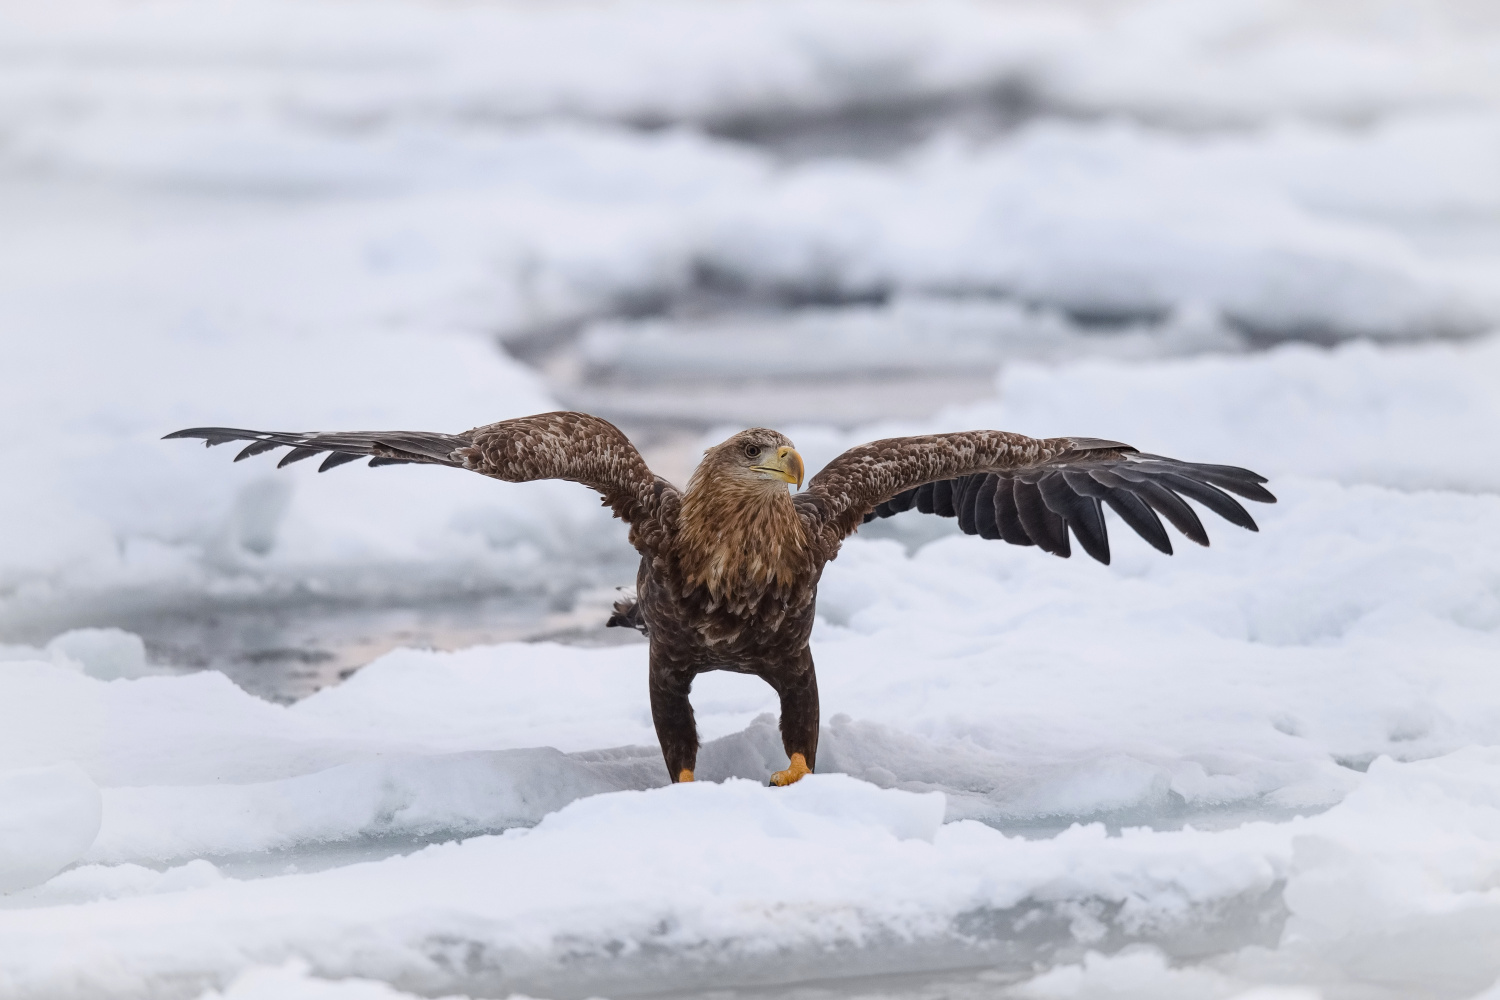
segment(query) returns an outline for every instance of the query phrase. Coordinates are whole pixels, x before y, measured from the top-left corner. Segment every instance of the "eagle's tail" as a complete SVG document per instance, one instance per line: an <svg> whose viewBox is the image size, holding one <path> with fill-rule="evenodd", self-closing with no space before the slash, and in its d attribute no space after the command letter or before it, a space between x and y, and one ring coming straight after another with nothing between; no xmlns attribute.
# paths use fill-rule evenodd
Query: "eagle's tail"
<svg viewBox="0 0 1500 1000"><path fill-rule="evenodd" d="M613 613L606 623L606 627L624 627L637 629L644 635L648 635L648 628L644 620L638 600L633 592L625 592L622 597L613 603Z"/></svg>

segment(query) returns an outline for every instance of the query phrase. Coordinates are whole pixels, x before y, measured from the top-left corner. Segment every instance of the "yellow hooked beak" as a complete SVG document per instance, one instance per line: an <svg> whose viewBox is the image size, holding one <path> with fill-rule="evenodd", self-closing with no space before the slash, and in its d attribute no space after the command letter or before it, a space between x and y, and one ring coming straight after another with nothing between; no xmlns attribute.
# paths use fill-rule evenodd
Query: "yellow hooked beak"
<svg viewBox="0 0 1500 1000"><path fill-rule="evenodd" d="M793 484L800 490L804 474L804 466L802 458L796 450L789 446L780 446L777 451L774 460L754 467L756 471L762 471L786 483Z"/></svg>

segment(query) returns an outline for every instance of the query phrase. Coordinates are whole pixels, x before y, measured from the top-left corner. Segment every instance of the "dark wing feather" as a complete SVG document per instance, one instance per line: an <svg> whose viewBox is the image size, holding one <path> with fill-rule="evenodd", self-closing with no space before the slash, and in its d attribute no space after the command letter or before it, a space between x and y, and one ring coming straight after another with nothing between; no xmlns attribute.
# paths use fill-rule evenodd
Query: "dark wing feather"
<svg viewBox="0 0 1500 1000"><path fill-rule="evenodd" d="M916 501L917 490L909 490L892 498L884 504L893 514L904 512L911 509Z"/></svg>
<svg viewBox="0 0 1500 1000"><path fill-rule="evenodd" d="M371 467L405 464L433 464L465 469L514 483L553 478L580 482L600 492L616 514L634 523L655 511L662 497L677 490L653 475L626 436L607 421L583 413L557 412L498 422L458 434L404 431L335 433L287 433L216 427L189 428L165 436L169 439L202 439L208 447L237 440L250 443L235 456L237 461L283 447L291 450L277 463L280 467L327 452L320 473L367 456Z"/></svg>
<svg viewBox="0 0 1500 1000"><path fill-rule="evenodd" d="M279 461L277 467L281 468L293 463L322 453L324 449L316 447L300 446L294 448Z"/></svg>
<svg viewBox="0 0 1500 1000"><path fill-rule="evenodd" d="M976 475L956 480L955 495L955 504L960 530L967 534L978 534L978 529L975 514L978 489L984 477Z"/></svg>
<svg viewBox="0 0 1500 1000"><path fill-rule="evenodd" d="M361 456L357 454L353 454L341 452L333 452L321 463L318 470L320 473L328 471L333 468L358 460Z"/></svg>
<svg viewBox="0 0 1500 1000"><path fill-rule="evenodd" d="M1231 523L1251 531L1258 531L1258 527L1249 513L1231 497L1211 484L1173 473L1162 475L1162 482L1177 492L1199 502Z"/></svg>
<svg viewBox="0 0 1500 1000"><path fill-rule="evenodd" d="M933 513L945 517L953 517L957 515L954 503L954 486L956 481L950 480L942 480L932 484L933 494Z"/></svg>
<svg viewBox="0 0 1500 1000"><path fill-rule="evenodd" d="M1147 479L1133 484L1133 490L1152 507L1169 521L1186 537L1200 545L1208 546L1209 541L1205 530L1195 511L1177 495L1155 480Z"/></svg>
<svg viewBox="0 0 1500 1000"><path fill-rule="evenodd" d="M1111 556L1104 505L1156 549L1170 555L1173 547L1161 520L1165 518L1187 538L1207 546L1208 537L1198 514L1185 500L1193 500L1237 526L1257 531L1254 519L1232 495L1259 502L1275 502L1264 477L1243 468L1188 462L1138 452L1117 442L1084 438L1034 440L993 431L890 440L848 451L808 485L826 507L839 511L828 495L839 489L846 508L863 504L862 520L891 516L915 505L919 511L943 514L951 507L963 531L1022 545L1034 545L1061 557L1070 554L1069 532L1092 557L1107 564Z"/></svg>
<svg viewBox="0 0 1500 1000"><path fill-rule="evenodd" d="M1038 544L1027 531L1021 520L1015 496L1016 488L1022 484L1010 477L997 476L998 485L994 496L997 529L1002 539L1011 544L1029 546Z"/></svg>
<svg viewBox="0 0 1500 1000"><path fill-rule="evenodd" d="M1103 499L1121 518L1130 527L1156 549L1168 555L1173 554L1170 538L1154 510L1136 495L1125 489L1111 489Z"/></svg>
<svg viewBox="0 0 1500 1000"><path fill-rule="evenodd" d="M1014 496L1020 522L1029 537L1043 550L1065 558L1071 555L1066 524L1063 518L1048 507L1038 485L1015 480Z"/></svg>
<svg viewBox="0 0 1500 1000"><path fill-rule="evenodd" d="M974 518L980 537L987 539L999 539L1001 535L996 524L996 501L997 487L1000 483L999 477L991 474L980 476L980 485L976 492L974 507Z"/></svg>
<svg viewBox="0 0 1500 1000"><path fill-rule="evenodd" d="M1062 472L1052 472L1042 477L1036 485L1048 508L1063 518L1088 554L1105 565L1110 561L1108 538L1099 504L1094 497L1078 493Z"/></svg>
<svg viewBox="0 0 1500 1000"><path fill-rule="evenodd" d="M278 464L282 466L325 452L362 456L398 457L405 461L463 467L463 461L456 453L458 449L471 445L473 431L459 435L417 432L289 433L213 427L185 429L166 435L164 439L201 438L210 447L232 441L247 441L251 443L236 455L235 462L284 447L293 449ZM322 471L354 458L330 465L325 461Z"/></svg>
<svg viewBox="0 0 1500 1000"><path fill-rule="evenodd" d="M275 440L258 440L247 446L236 455L234 461L236 462L285 446L282 442Z"/></svg>
<svg viewBox="0 0 1500 1000"><path fill-rule="evenodd" d="M915 490L914 505L920 513L929 514L936 513L936 509L934 504L935 484L928 483Z"/></svg>

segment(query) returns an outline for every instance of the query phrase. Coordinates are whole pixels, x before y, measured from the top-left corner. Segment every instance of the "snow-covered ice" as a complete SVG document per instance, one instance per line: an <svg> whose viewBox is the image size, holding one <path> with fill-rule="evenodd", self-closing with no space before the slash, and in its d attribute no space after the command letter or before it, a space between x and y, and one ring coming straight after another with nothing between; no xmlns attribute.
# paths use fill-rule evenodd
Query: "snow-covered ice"
<svg viewBox="0 0 1500 1000"><path fill-rule="evenodd" d="M73 0L0 8L0 824L0 994L7 997L342 998L617 995L866 977L832 995L927 996L896 973L950 974L950 996L1478 1000L1500 991L1500 320L1500 20L1482 3L1365 3L637 2L610 4ZM571 483L502 486L438 469L286 469L157 439L182 425L459 428L556 406L551 377L516 360L536 341L572 344L569 363L608 379L808 377L1000 371L989 397L898 422L785 425L813 466L869 436L977 426L1119 438L1149 451L1255 467L1280 497L1253 534L1221 523L1167 560L1114 524L1112 565L1050 557L895 519L854 538L825 574L814 641L825 720L817 775L787 790L763 787L782 758L772 691L752 677L704 675L693 695L705 742L696 785L667 787L646 701L643 646L500 643L373 653L354 676L289 705L269 702L110 623L129 615L255 613L505 595L545 605L633 577L620 526Z"/></svg>
<svg viewBox="0 0 1500 1000"><path fill-rule="evenodd" d="M0 945L17 995L157 994L228 982L245 963L305 959L323 976L370 976L420 990L575 992L631 982L686 985L963 962L1021 966L1142 941L1182 960L1250 941L1224 975L1376 979L1397 973L1475 991L1495 977L1487 883L1500 863L1495 802L1500 711L1492 695L1499 621L1500 509L1493 494L1434 493L1291 479L1257 535L1219 533L1214 549L1183 551L1171 560L1122 542L1110 568L1002 553L974 538L950 538L909 556L893 541L853 542L829 570L816 646L828 726L822 755L830 774L795 787L795 799L759 784L780 761L769 690L750 678L706 676L694 698L708 738L701 775L728 784L637 792L666 782L651 736L639 647L591 649L526 645L390 654L342 684L289 707L260 702L215 673L104 682L48 661L3 664L4 758L24 767L75 761L103 788L104 827L63 883L14 897ZM366 844L367 858L457 836L464 842L304 875L328 849ZM1440 964L1423 944L1436 936L1461 942Z"/></svg>
<svg viewBox="0 0 1500 1000"><path fill-rule="evenodd" d="M94 840L100 827L101 797L98 789L78 765L69 762L38 768L23 768L0 773L0 802L4 802L4 812L0 816L0 893L27 887L44 881L78 859Z"/></svg>

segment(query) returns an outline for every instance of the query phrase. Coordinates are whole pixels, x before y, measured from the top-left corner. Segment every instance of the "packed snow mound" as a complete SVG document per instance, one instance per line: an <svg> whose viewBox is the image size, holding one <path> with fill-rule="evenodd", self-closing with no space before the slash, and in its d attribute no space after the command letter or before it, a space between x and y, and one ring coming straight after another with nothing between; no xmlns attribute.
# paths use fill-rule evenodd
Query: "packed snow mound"
<svg viewBox="0 0 1500 1000"><path fill-rule="evenodd" d="M814 775L788 792L736 780L596 796L555 813L536 826L344 868L244 881L231 879L58 909L0 910L0 981L11 996L195 996L205 988L224 988L247 967L299 960L317 977L368 977L421 993L589 992L605 981L628 988L787 981L809 967L874 972L920 956L985 963L1013 971L1147 943L1178 960L1224 950L1228 940L1281 943L1275 951L1252 945L1218 956L1219 981L1310 981L1335 976L1369 983L1419 981L1454 997L1477 993L1500 975L1492 947L1500 909L1486 889L1498 876L1500 753L1473 748L1417 763L1376 760L1345 801L1319 816L1277 824L1258 822L1219 832L1130 830L1109 837L1102 826L1078 826L1048 840L1024 840L969 821L936 826L935 797L883 790L837 775ZM1169 975L1137 957L1135 975ZM1085 975L1099 975L1097 958L1083 965Z"/></svg>
<svg viewBox="0 0 1500 1000"><path fill-rule="evenodd" d="M199 858L180 865L156 868L130 863L109 865L80 863L53 877L24 891L14 891L0 898L0 907L17 908L70 905L108 899L176 892L212 884L225 878L220 869L207 860Z"/></svg>
<svg viewBox="0 0 1500 1000"><path fill-rule="evenodd" d="M7 893L39 884L79 858L95 840L101 821L101 792L77 764L61 763L45 767L0 771L0 893Z"/></svg>

